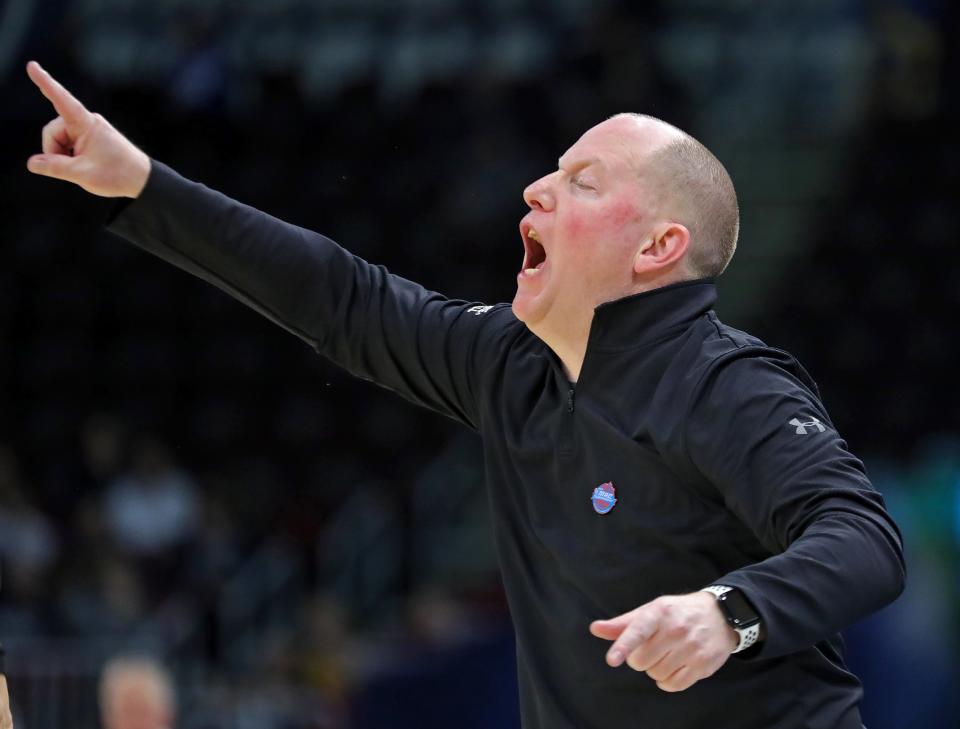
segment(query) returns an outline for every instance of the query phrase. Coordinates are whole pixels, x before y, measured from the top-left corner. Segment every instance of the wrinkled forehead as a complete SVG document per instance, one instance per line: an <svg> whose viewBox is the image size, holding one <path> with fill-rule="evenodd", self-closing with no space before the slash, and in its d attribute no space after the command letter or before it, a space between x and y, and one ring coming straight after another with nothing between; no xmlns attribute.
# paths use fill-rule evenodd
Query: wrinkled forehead
<svg viewBox="0 0 960 729"><path fill-rule="evenodd" d="M579 165L586 160L600 163L607 169L614 172L642 172L646 162L652 154L679 137L681 133L673 127L653 119L625 115L611 118L587 130L560 158L560 167Z"/></svg>

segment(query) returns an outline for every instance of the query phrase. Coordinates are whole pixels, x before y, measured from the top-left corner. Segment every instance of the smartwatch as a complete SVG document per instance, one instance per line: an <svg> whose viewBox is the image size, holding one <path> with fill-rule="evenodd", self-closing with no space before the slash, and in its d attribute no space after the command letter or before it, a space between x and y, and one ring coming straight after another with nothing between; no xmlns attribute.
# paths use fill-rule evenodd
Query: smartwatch
<svg viewBox="0 0 960 729"><path fill-rule="evenodd" d="M718 604L728 623L737 633L739 637L739 644L732 653L737 653L747 649L756 643L760 636L761 620L740 589L721 585L711 585L701 590L712 593L716 597Z"/></svg>

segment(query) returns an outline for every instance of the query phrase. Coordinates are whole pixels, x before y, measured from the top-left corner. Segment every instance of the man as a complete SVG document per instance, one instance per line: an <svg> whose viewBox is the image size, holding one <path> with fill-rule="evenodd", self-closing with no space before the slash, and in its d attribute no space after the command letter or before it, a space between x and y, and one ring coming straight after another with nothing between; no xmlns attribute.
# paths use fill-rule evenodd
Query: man
<svg viewBox="0 0 960 729"><path fill-rule="evenodd" d="M169 675L156 661L143 657L117 657L108 662L102 673L100 683L100 708L103 729L170 729L173 725L176 712L175 692Z"/></svg>
<svg viewBox="0 0 960 729"><path fill-rule="evenodd" d="M481 433L502 574L516 631L523 724L529 729L644 727L814 728L859 729L860 684L844 667L839 629L892 601L903 589L905 571L900 534L820 403L815 384L793 358L717 321L714 284L734 251L738 224L736 197L724 167L699 143L666 123L639 115L620 115L591 128L559 160L559 169L530 185L523 195L531 210L520 224L525 254L512 305L485 306L447 299L348 254L328 238L284 223L183 178L147 156L32 62L27 72L60 114L43 131L43 153L29 158L30 171L74 182L96 195L129 198L115 208L109 227L139 246L231 293L350 371L461 422Z"/></svg>

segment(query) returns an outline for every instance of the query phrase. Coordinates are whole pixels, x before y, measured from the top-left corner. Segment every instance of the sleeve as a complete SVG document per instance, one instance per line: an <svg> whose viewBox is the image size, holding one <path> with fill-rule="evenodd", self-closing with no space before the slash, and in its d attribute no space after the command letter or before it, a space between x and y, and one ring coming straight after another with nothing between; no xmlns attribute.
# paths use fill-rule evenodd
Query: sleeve
<svg viewBox="0 0 960 729"><path fill-rule="evenodd" d="M764 350L742 351L709 369L693 399L686 422L685 441L689 456L706 481L719 490L726 505L752 532L772 557L717 577L715 584L740 588L762 619L766 638L756 649L740 654L750 659L769 658L806 649L894 600L905 587L905 566L901 533L887 512L882 496L871 486L861 461L851 454L829 419L813 384L790 358Z"/></svg>
<svg viewBox="0 0 960 729"><path fill-rule="evenodd" d="M416 403L446 415L476 430L479 426L477 373L482 372L482 358L491 355L491 343L509 318L509 306L478 306L444 297L360 259L323 236L282 221L183 177L155 160L146 186L138 199L118 203L107 219L107 228L141 248L213 284L297 336L353 374L386 387Z"/></svg>

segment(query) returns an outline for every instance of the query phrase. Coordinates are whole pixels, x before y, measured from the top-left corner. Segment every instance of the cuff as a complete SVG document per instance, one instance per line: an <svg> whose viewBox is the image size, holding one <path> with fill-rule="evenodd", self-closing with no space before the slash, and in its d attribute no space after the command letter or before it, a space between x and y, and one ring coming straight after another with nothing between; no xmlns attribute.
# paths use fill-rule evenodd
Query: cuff
<svg viewBox="0 0 960 729"><path fill-rule="evenodd" d="M160 163L150 158L150 169L146 183L138 198L129 198L123 197L115 199L110 206L104 224L105 227L110 228L121 214L130 206L140 200L151 197L152 188L156 188L158 175L157 171Z"/></svg>

